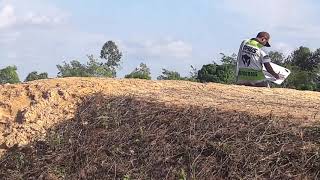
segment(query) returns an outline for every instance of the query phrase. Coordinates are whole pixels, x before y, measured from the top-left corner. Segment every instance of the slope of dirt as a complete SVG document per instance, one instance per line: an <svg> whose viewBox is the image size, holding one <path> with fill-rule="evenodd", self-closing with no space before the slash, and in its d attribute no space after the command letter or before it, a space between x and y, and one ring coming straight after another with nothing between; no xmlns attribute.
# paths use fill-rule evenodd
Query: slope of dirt
<svg viewBox="0 0 320 180"><path fill-rule="evenodd" d="M39 154L39 148L55 154L50 161L61 164L63 160L70 158L74 152L63 152L72 149L80 153L72 156L82 163L77 165L65 164L63 172L68 171L70 178L83 178L96 173L92 178L107 177L121 178L131 174L137 178L150 178L153 173L155 178L174 177L178 174L183 175L187 171L185 176L203 178L214 174L220 177L245 178L246 174L229 174L224 168L238 172L239 167L246 167L248 178L254 178L254 174L248 173L253 170L260 170L256 174L266 178L275 177L299 177L298 174L305 171L302 177L317 177L319 171L313 169L320 167L312 162L318 162L319 149L317 124L320 120L319 106L320 98L320 93L285 89L269 89L217 84L211 83L207 84L179 81L150 81L125 79L121 80L97 78L67 78L63 79L42 80L18 85L0 85L0 149L3 155L9 150L16 153L15 149L26 145L32 147L22 156L30 158L27 160L41 167L48 167L48 173L53 171L47 164L47 154ZM7 167L6 171L14 169L25 168L18 171L26 174L14 176L24 179L33 175L29 172L31 165L21 166L15 165L1 166ZM105 163L104 171L108 169L113 172L101 176L97 163ZM299 158L292 158L283 148L288 146L292 148L286 148L300 154ZM0 163L17 162L10 158L15 158L8 153ZM129 156L134 157L127 159L133 167L116 161ZM272 145L274 150L258 157L259 153ZM270 160L278 165L276 169L267 169ZM105 155L103 162L98 158L90 157L96 153ZM129 139L140 137L142 132L146 132L142 142ZM223 157L211 156L218 148ZM68 139L60 149L60 137ZM111 148L106 152L99 152L106 144ZM227 158L226 152L234 153L235 159ZM241 160L240 154L247 155L248 162ZM143 153L139 147L149 148L148 154ZM278 164L278 159L285 161L290 156L290 161ZM194 173L190 163L195 166L198 173ZM211 169L205 169L207 162L212 165ZM145 169L144 174L137 174L139 169ZM119 150L118 144L123 144L124 151ZM252 148L255 155L245 153ZM83 162L83 158L88 159L93 158L91 162ZM306 163L304 169L296 164ZM220 131L225 133L219 135L219 141L215 140ZM116 172L115 163L122 172ZM57 132L61 133L58 137L52 138ZM224 160L228 160L230 166L226 166ZM270 138L277 144L269 143ZM46 143L54 141L54 146ZM46 156L44 160L36 156ZM189 149L182 147L183 142ZM140 151L139 155L135 155L135 151ZM107 159L113 155L115 159ZM67 162L75 162L74 158ZM191 147L197 147L195 152ZM253 146L247 148L245 144ZM238 149L237 153L231 150ZM21 152L18 152L21 161ZM286 176L280 173L287 172ZM156 148L154 143L159 144ZM89 164L93 165L90 170ZM165 162L161 160L168 158ZM286 154L284 158L282 152Z"/></svg>
<svg viewBox="0 0 320 180"><path fill-rule="evenodd" d="M203 84L179 81L154 81L132 80L121 80L90 78L68 78L64 79L43 80L20 85L0 85L0 121L1 125L0 140L1 147L11 147L16 144L22 145L27 143L35 137L42 134L46 129L64 119L70 119L74 114L75 109L81 101L81 99L91 94L99 92L104 94L116 96L131 95L156 98L158 102L163 102L183 106L187 104L204 107L209 107L220 110L231 111L244 112L257 115L266 116L271 115L281 117L288 117L294 119L302 120L307 123L315 121L320 119L319 106L320 108L320 93L314 92L299 91L286 89L276 89L256 88L236 86L229 86L218 84Z"/></svg>

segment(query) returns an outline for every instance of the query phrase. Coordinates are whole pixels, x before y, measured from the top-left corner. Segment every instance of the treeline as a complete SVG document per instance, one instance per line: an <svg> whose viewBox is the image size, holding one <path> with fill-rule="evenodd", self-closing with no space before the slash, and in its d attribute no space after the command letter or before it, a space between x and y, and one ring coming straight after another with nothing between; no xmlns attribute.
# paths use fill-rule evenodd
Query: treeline
<svg viewBox="0 0 320 180"><path fill-rule="evenodd" d="M269 53L271 60L275 63L286 67L292 71L292 73L286 81L281 85L272 85L276 87L290 88L304 90L320 91L320 49L313 51L306 47L300 47L286 57L282 52L273 51ZM113 41L108 41L103 45L98 58L88 54L86 63L83 64L77 60L74 60L57 65L58 72L57 77L102 77L115 78L120 67L122 56L121 52ZM162 74L157 77L158 80L180 80L200 82L212 82L228 84L235 84L235 78L236 54L228 55L221 53L220 65L214 61L209 64L203 65L199 71L191 65L190 75L186 77L181 76L179 72L166 69L162 69ZM0 69L0 84L11 83L11 84L21 82L18 75L16 66L9 66L3 69ZM131 72L124 77L126 78L151 79L151 75L150 68L145 63L141 62L140 66L136 68ZM24 81L24 82L48 78L48 73L44 72L40 73L33 71L28 74Z"/></svg>

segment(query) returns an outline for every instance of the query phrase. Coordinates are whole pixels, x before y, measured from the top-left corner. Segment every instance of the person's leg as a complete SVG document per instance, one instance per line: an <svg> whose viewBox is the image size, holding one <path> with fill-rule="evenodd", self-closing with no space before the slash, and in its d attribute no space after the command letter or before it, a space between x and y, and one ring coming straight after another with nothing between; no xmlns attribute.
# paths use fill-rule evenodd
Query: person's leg
<svg viewBox="0 0 320 180"><path fill-rule="evenodd" d="M270 86L268 82L269 81L262 81L264 82L255 83L255 85L253 86L260 87L265 87L270 88Z"/></svg>
<svg viewBox="0 0 320 180"><path fill-rule="evenodd" d="M271 88L270 86L270 82L268 81L266 81L264 82L266 86L264 87Z"/></svg>
<svg viewBox="0 0 320 180"><path fill-rule="evenodd" d="M269 82L267 81L256 82L248 81L239 81L235 84L240 85L248 86L257 87L265 87L270 88Z"/></svg>

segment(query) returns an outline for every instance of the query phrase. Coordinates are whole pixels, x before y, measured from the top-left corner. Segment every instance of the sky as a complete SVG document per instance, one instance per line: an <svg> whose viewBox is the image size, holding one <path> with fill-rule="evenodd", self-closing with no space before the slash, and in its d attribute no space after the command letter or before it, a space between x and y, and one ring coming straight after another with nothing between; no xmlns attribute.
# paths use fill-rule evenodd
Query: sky
<svg viewBox="0 0 320 180"><path fill-rule="evenodd" d="M142 62L149 66L154 79L161 74L161 68L177 71L184 75L188 75L192 65L199 69L205 64L219 61L220 53L230 55L237 52L242 40L253 37L260 31L268 31L271 35L271 47L268 51L275 50L280 51L287 55L300 46L305 46L314 49L320 48L320 20L320 1L310 0L190 0L75 0L0 0L0 69L13 64L17 66L20 79L24 80L28 73L33 71L48 72L50 77L56 77L58 72L56 66L64 61L78 60L83 63L87 62L87 55L98 57L103 44L110 40L114 41L123 55L121 66L117 74L120 78L129 73Z"/></svg>

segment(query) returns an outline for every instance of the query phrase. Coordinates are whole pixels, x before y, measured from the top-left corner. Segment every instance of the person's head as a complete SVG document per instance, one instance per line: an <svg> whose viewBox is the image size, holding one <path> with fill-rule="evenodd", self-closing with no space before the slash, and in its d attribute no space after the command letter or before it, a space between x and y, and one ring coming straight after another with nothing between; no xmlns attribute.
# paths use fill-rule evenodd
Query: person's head
<svg viewBox="0 0 320 180"><path fill-rule="evenodd" d="M270 47L269 41L270 39L270 34L266 32L259 32L256 37L256 38L259 42L260 43L265 46L268 47Z"/></svg>

